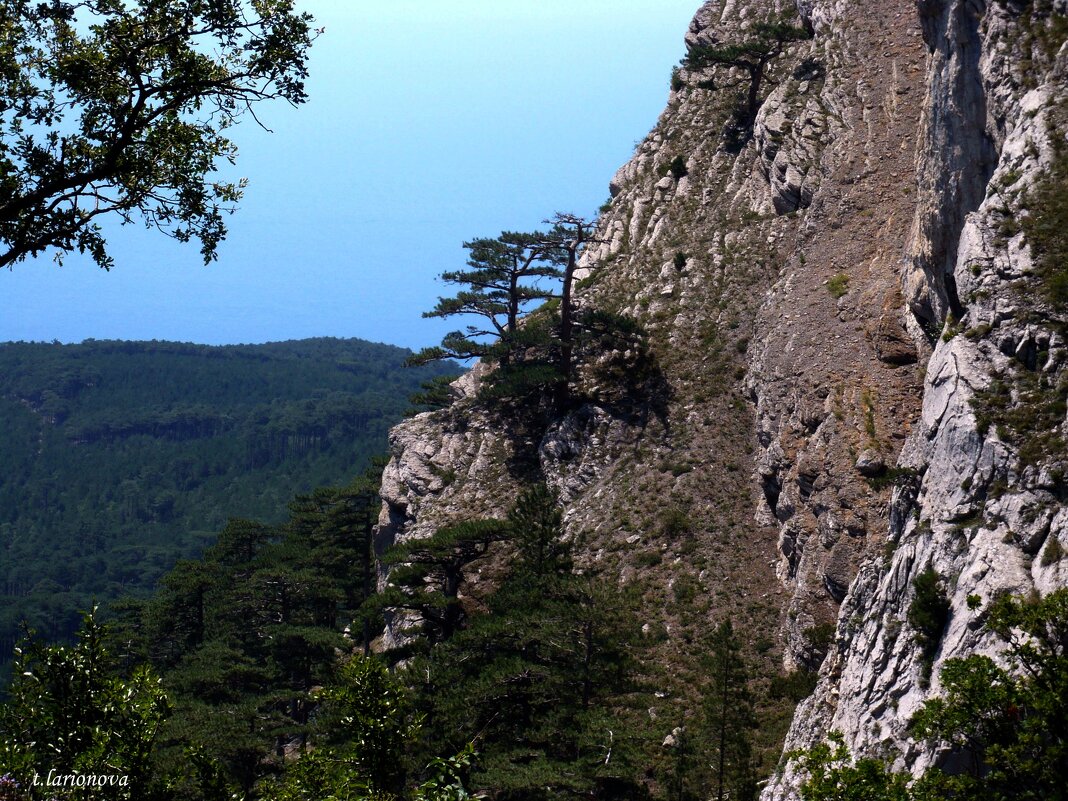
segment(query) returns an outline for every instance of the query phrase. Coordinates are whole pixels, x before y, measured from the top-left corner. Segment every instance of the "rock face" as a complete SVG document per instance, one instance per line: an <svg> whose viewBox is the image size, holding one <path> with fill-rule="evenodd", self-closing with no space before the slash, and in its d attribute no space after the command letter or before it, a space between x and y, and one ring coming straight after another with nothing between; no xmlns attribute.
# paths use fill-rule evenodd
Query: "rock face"
<svg viewBox="0 0 1068 801"><path fill-rule="evenodd" d="M918 84L925 56L918 20L904 6L878 14L856 4L815 2L803 9L814 32L810 53L796 69L797 91L781 84L766 101L756 127L756 143L784 126L777 118L795 121L774 159L780 164L785 152L793 170L767 170L772 210L791 209L790 195L775 175L806 174L804 185L818 182L819 188L797 225L797 237L777 279L766 295L757 321L758 339L747 384L757 412L757 468L763 491L762 515L779 528L779 578L792 592L783 623L787 664L814 667L806 632L832 618L862 558L880 548L885 538L888 491L873 483L871 465L894 462L918 410L920 378L911 365L921 347L906 333L900 286L900 262L914 207L912 170L922 95ZM818 161L807 156L816 129L823 130ZM760 145L763 165L770 145Z"/></svg>
<svg viewBox="0 0 1068 801"><path fill-rule="evenodd" d="M1068 547L1068 517L1062 478L1064 411L1035 388L1058 386L1066 360L1062 323L1042 304L1025 223L1034 189L1059 156L1053 140L1068 130L1068 45L1058 42L1049 16L1068 14L1068 1L904 0L879 7L831 0L710 0L698 10L685 36L688 45L742 42L769 14L791 14L813 34L774 59L751 132L738 134L736 96L701 74L679 71L661 119L610 183L612 199L579 266L578 304L636 319L648 333L647 353L586 354L574 390L580 402L564 414L512 414L476 398L482 367L457 383L452 407L418 416L393 430L377 546L426 535L457 518L504 516L524 482L541 479L557 490L584 566L643 588L648 627L664 634L657 654L669 667L663 697L681 696L695 669L694 638L724 616L770 639L759 652L789 668L820 669L819 687L797 710L786 746L803 748L837 728L860 754L897 748L901 766L920 771L932 757L907 738L907 719L938 687L937 672L944 659L988 648L966 607L967 596L1050 590L1068 582L1068 564L1039 556L1053 539ZM953 606L927 688L907 614L916 575L930 567L941 574ZM764 799L794 798L797 778L787 770L767 784ZM1020 422L1030 402L1051 429L1036 441ZM685 722L654 709L649 714L666 736ZM493 580L475 571L462 589L475 599ZM838 630L828 657L814 634L835 622ZM404 621L391 621L383 647L403 641Z"/></svg>
<svg viewBox="0 0 1068 801"><path fill-rule="evenodd" d="M1041 52L1027 29L1044 24L1010 3L920 2L918 6L929 54L917 171L919 197L902 280L917 327L934 325L940 334L927 364L921 416L898 461L906 478L895 492L889 515L888 557L865 562L843 601L834 648L823 668L817 692L799 708L786 746L806 747L837 729L856 753L901 753L897 767L919 773L934 757L909 739L906 724L927 697L939 693L938 668L949 658L997 650L984 639L966 600L973 595L985 602L1000 594L1047 593L1068 582L1064 562L1040 556L1053 540L1063 544L1068 536L1064 489L1050 474L1050 465L1064 460L1063 441L1052 454L1016 446L1011 427L981 422L978 415L996 380L1024 386L1034 370L1050 385L1045 403L1062 380L1065 357L1061 328L1036 301L1031 252L1024 233L1005 221L1042 211L1027 208L1029 192L1053 166L1055 136L1062 139L1068 47ZM919 650L906 620L917 574L934 567L947 585L952 611L935 657L930 688L925 686ZM796 797L789 771L765 792L765 800ZM1029 353L1046 352L1041 364L1027 364ZM1016 389L1012 401L1020 411L1027 403ZM1052 435L1036 428L1023 438ZM1060 2L1053 13L1065 14L1068 6Z"/></svg>

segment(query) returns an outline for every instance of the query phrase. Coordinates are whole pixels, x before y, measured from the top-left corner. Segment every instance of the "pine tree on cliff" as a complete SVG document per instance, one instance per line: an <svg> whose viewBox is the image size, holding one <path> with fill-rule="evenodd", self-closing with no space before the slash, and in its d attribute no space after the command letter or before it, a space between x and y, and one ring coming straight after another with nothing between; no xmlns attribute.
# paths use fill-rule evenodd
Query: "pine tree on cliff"
<svg viewBox="0 0 1068 801"><path fill-rule="evenodd" d="M563 407L569 401L569 385L574 376L575 350L583 325L576 312L573 294L575 272L583 248L593 240L594 221L572 214L558 213L546 222L552 226L548 231L531 233L504 232L496 239L477 239L464 244L470 251L469 270L443 273L443 280L467 287L452 298L443 298L423 317L452 317L458 315L481 317L484 323L447 334L439 346L424 349L409 359L409 364L417 365L445 358L467 359L478 358L498 366L487 388L492 395L511 397L521 396L530 391L552 387L554 400ZM613 316L599 315L591 329L594 336L603 337L606 322ZM626 324L618 322L626 337L633 334Z"/></svg>
<svg viewBox="0 0 1068 801"><path fill-rule="evenodd" d="M430 538L409 540L389 548L382 557L382 562L391 566L388 585L384 590L369 598L359 612L362 621L379 621L385 610L403 610L416 615L427 645L448 640L464 623L464 612L459 595L466 567L484 555L492 544L508 537L509 529L504 521L489 519L475 519L440 528Z"/></svg>
<svg viewBox="0 0 1068 801"><path fill-rule="evenodd" d="M574 277L581 248L590 241L594 222L572 214L557 213L550 221L553 225L548 240L562 266L562 283L560 297L560 313L558 329L559 347L558 369L560 374L557 397L561 405L565 405L569 398L569 385L574 373L573 358L576 325L573 292Z"/></svg>
<svg viewBox="0 0 1068 801"><path fill-rule="evenodd" d="M436 307L422 316L429 318L445 318L461 315L481 318L483 322L446 335L440 346L427 348L411 357L409 364L418 365L445 358L467 359L476 358L488 360L504 366L522 357L519 323L532 303L544 301L554 296L552 292L540 285L539 280L559 280L562 276L547 242L537 234L510 232L503 232L497 239L479 238L463 244L470 252L468 270L444 272L441 277L445 282L467 287L451 298L440 298Z"/></svg>
<svg viewBox="0 0 1068 801"><path fill-rule="evenodd" d="M747 85L744 104L740 110L743 123L747 130L751 129L761 103L761 91L765 83L770 82L769 68L772 61L781 55L789 44L811 38L810 32L804 28L791 24L786 16L772 16L755 24L749 29L747 38L739 42L727 42L692 46L683 60L683 64L688 70L699 71L711 68L715 71L713 77L701 84L707 88L723 88L730 89ZM727 71L737 69L744 74L740 79L727 78L725 83L717 84L718 71L716 67Z"/></svg>

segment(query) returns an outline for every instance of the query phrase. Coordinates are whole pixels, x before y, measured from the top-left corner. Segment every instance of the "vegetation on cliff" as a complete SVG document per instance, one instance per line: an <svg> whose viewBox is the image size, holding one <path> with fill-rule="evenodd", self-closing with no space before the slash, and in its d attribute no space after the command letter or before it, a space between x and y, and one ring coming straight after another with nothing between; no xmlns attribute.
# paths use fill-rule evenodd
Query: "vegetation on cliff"
<svg viewBox="0 0 1068 801"><path fill-rule="evenodd" d="M527 400L540 394L554 402L558 411L572 402L571 393L583 346L604 350L611 346L640 347L643 332L633 319L601 310L580 310L575 300L575 278L580 253L595 237L596 222L573 214L558 213L548 220L549 230L525 233L505 232L495 239L481 238L463 244L471 252L467 271L448 271L440 276L444 281L466 287L450 298L441 298L433 310L423 313L425 317L476 317L480 323L445 335L440 346L425 348L408 361L417 365L448 358L461 359L477 358L495 368L484 377L483 398Z"/></svg>
<svg viewBox="0 0 1068 801"><path fill-rule="evenodd" d="M1068 772L1068 590L1060 589L1039 600L1002 596L982 611L982 626L1004 647L998 662L984 654L947 660L941 671L942 694L925 702L911 722L914 735L939 753L938 763L913 782L908 774L893 772L888 766L894 757L852 759L840 736L795 757L805 778L800 787L803 801L950 801L979 801L985 799L1040 801L1064 797L1064 780Z"/></svg>
<svg viewBox="0 0 1068 801"><path fill-rule="evenodd" d="M693 45L682 62L686 69L696 72L708 70L713 76L700 81L701 88L731 91L741 88L735 119L741 140L748 140L763 98L762 91L767 83L771 82L770 65L781 56L790 44L810 38L812 32L795 24L796 18L785 14L768 17L753 24L740 40Z"/></svg>

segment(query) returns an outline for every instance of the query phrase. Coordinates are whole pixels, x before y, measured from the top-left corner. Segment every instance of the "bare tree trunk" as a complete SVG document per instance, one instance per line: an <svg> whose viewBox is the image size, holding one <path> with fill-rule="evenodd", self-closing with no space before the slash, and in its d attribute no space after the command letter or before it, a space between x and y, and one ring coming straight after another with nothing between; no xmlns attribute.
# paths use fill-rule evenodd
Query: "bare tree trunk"
<svg viewBox="0 0 1068 801"><path fill-rule="evenodd" d="M572 375L573 348L572 291L573 276L577 259L576 255L580 236L576 236L575 242L568 247L568 259L564 274L560 310L561 315L560 328L560 356L559 367L561 375L558 397L561 406L566 406L569 399L569 386Z"/></svg>

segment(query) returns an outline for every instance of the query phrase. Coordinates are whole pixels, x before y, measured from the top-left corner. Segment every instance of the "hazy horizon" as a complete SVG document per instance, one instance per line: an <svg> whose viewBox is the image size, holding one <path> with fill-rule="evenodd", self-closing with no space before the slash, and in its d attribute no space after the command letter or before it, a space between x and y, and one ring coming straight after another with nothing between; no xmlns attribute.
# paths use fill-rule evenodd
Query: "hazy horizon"
<svg viewBox="0 0 1068 801"><path fill-rule="evenodd" d="M283 105L264 106L257 114L275 133L262 132L250 118L232 132L241 152L233 176L247 176L251 183L215 263L204 267L196 244L181 245L139 225L107 227L115 266L108 274L79 254L69 254L60 268L46 258L21 263L0 277L0 341L80 342L86 339L164 340L205 344L252 344L320 336L353 337L419 349L464 324L462 320L423 320L420 315L450 290L434 278L465 263L464 239L535 228L557 210L592 215L608 195L608 180L654 124L666 101L671 67L683 54L683 34L700 1L607 0L516 2L410 0L363 8L338 0L301 2L325 30L312 49L307 104L295 110Z"/></svg>

